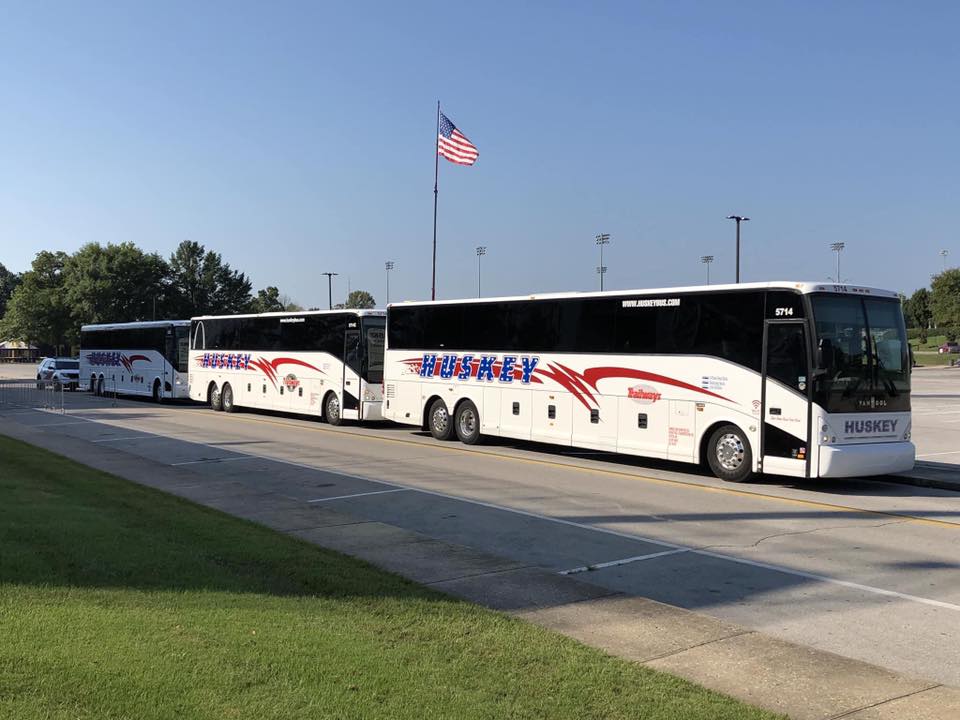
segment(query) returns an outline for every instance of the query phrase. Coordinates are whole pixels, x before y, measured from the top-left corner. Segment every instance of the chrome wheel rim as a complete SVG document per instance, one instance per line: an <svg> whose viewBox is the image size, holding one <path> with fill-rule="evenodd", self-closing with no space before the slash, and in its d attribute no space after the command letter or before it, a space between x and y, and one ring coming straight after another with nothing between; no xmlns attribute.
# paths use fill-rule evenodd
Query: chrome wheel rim
<svg viewBox="0 0 960 720"><path fill-rule="evenodd" d="M460 412L459 423L459 429L462 436L468 437L474 434L477 422L475 412L470 408L465 408Z"/></svg>
<svg viewBox="0 0 960 720"><path fill-rule="evenodd" d="M336 396L331 396L331 397L327 404L327 412L328 420L331 419L335 421L339 419L340 413L339 402Z"/></svg>
<svg viewBox="0 0 960 720"><path fill-rule="evenodd" d="M220 404L220 392L218 388L214 388L211 393L211 405L216 406Z"/></svg>
<svg viewBox="0 0 960 720"><path fill-rule="evenodd" d="M735 471L743 464L746 452L744 442L737 434L731 433L727 433L720 437L716 446L716 454L718 462L721 468L728 471Z"/></svg>
<svg viewBox="0 0 960 720"><path fill-rule="evenodd" d="M228 387L224 390L223 395L223 401L224 407L228 407L232 406L232 389Z"/></svg>
<svg viewBox="0 0 960 720"><path fill-rule="evenodd" d="M440 404L433 410L432 417L432 423L434 428L437 433L442 434L446 432L449 420L447 409L441 404Z"/></svg>

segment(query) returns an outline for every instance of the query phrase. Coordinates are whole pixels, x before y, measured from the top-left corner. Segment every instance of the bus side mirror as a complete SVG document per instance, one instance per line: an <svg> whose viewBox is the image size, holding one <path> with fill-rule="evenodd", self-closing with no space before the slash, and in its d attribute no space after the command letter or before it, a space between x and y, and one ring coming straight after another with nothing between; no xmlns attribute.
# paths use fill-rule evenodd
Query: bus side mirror
<svg viewBox="0 0 960 720"><path fill-rule="evenodd" d="M827 338L823 338L819 342L817 357L817 365L818 369L827 370L835 366L835 351L831 340Z"/></svg>

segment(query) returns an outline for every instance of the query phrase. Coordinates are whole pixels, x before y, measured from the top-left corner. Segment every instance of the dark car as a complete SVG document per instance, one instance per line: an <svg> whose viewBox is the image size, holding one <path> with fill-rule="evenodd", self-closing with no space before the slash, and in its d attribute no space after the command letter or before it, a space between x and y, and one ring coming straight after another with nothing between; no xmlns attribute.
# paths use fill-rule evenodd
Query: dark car
<svg viewBox="0 0 960 720"><path fill-rule="evenodd" d="M960 353L960 343L953 341L949 341L942 344L938 349L938 353L942 354L947 353Z"/></svg>

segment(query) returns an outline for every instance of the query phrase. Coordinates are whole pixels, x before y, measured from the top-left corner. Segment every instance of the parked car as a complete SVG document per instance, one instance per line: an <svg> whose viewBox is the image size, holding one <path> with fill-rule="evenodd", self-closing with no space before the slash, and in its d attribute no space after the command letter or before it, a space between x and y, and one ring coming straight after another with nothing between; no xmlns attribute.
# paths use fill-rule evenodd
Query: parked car
<svg viewBox="0 0 960 720"><path fill-rule="evenodd" d="M67 358L44 358L40 363L37 369L37 387L42 388L50 383L56 391L64 387L72 391L79 388L79 359Z"/></svg>
<svg viewBox="0 0 960 720"><path fill-rule="evenodd" d="M960 353L960 343L953 341L949 341L942 344L938 349L938 353L942 354L947 353Z"/></svg>

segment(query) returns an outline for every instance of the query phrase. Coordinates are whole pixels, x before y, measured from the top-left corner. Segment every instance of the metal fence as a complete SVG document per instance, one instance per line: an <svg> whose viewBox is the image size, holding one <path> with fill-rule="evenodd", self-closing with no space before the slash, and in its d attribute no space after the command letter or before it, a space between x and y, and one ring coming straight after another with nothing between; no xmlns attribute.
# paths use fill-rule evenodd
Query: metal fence
<svg viewBox="0 0 960 720"><path fill-rule="evenodd" d="M60 384L49 381L33 380L0 380L0 411L19 409L41 409L64 413L65 409L64 393L66 389Z"/></svg>

